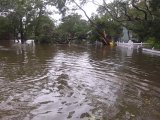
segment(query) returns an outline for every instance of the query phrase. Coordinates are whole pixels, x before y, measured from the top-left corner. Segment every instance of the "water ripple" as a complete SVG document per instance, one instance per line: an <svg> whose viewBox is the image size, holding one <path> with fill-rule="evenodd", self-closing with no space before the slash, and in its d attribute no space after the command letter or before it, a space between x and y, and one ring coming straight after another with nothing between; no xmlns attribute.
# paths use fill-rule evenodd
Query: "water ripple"
<svg viewBox="0 0 160 120"><path fill-rule="evenodd" d="M57 119L69 119L73 120L84 119L100 119L104 120L111 119L120 119L125 120L129 117L131 119L150 119L157 120L160 118L159 114L160 104L160 89L158 72L160 71L160 64L159 57L148 56L134 51L127 52L126 49L116 48L106 48L70 46L71 47L61 46L37 46L33 49L29 49L23 53L23 51L13 57L9 50L0 60L0 85L1 89L0 102L0 119L4 120L7 119L41 120L44 119L48 120ZM29 50L34 50L34 52L30 52Z"/></svg>

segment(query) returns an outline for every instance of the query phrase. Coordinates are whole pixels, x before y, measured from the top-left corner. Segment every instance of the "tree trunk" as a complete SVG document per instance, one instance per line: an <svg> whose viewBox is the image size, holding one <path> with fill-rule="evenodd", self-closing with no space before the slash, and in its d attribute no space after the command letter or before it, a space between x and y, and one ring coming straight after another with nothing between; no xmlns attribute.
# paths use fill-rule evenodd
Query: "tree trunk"
<svg viewBox="0 0 160 120"><path fill-rule="evenodd" d="M131 40L130 35L129 29L128 31L128 39Z"/></svg>
<svg viewBox="0 0 160 120"><path fill-rule="evenodd" d="M101 39L102 37L102 41L104 45L109 45L109 43L107 37L107 35L106 37L104 33L103 33L97 28L96 23L93 22L89 17L84 9L79 5L77 4L79 3L75 2L75 0L72 1L83 11L83 12L89 21L92 25L93 26L95 27L98 34Z"/></svg>
<svg viewBox="0 0 160 120"><path fill-rule="evenodd" d="M22 45L25 41L24 35L24 31L22 18L21 16L20 21L20 31L19 31L21 35L20 39L21 37L21 41Z"/></svg>
<svg viewBox="0 0 160 120"><path fill-rule="evenodd" d="M42 14L43 10L42 12L43 6L44 5L40 5L39 10L40 10L38 16L35 28L35 37L39 36L39 28Z"/></svg>

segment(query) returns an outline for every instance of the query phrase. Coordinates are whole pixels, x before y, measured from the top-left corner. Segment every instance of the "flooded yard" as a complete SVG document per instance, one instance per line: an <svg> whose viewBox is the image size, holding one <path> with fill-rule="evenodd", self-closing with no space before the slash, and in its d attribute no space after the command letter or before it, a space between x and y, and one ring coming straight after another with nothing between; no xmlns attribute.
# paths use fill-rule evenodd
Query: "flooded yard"
<svg viewBox="0 0 160 120"><path fill-rule="evenodd" d="M78 120L160 120L160 56L140 52L142 51L118 47L111 48L107 47L73 45L70 46L66 45L34 45L2 44L0 48L0 119L3 120Z"/></svg>

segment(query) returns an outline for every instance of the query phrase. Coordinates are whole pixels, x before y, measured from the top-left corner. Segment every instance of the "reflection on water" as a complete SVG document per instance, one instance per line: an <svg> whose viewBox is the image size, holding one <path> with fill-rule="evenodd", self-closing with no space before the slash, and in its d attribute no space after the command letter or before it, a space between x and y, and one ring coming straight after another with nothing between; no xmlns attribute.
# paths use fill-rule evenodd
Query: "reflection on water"
<svg viewBox="0 0 160 120"><path fill-rule="evenodd" d="M0 101L0 120L8 120L12 119L19 120L64 120L68 119L73 120L118 120L160 120L160 79L159 75L160 67L160 57L141 53L139 51L131 49L130 51L127 49L117 47L113 48L88 46L46 45L42 45L26 44L22 45L16 44L11 44L6 46L2 45L6 50L0 49Z"/></svg>

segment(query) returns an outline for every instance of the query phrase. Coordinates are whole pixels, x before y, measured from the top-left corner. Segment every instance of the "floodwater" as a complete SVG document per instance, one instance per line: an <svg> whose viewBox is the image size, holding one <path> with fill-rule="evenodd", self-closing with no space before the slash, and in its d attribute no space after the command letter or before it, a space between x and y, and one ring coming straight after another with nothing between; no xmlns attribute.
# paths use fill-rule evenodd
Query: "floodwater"
<svg viewBox="0 0 160 120"><path fill-rule="evenodd" d="M109 47L73 45L70 46L66 45L43 45L25 44L23 45L0 41L0 116L0 120L76 120L160 120L160 56L147 53L142 53L142 51L135 49L117 47L109 48Z"/></svg>

